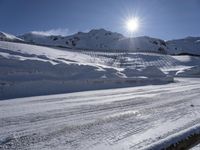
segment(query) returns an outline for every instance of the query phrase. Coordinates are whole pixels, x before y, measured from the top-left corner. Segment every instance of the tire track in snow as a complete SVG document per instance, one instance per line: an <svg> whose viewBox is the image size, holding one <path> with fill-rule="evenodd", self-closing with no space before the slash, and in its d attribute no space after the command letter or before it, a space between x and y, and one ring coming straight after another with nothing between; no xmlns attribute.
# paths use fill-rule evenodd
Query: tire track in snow
<svg viewBox="0 0 200 150"><path fill-rule="evenodd" d="M165 138L170 135L183 129L194 125L200 121L199 115L200 111L197 107L196 100L198 99L200 91L200 82L198 79L197 81L189 79L179 79L180 82L163 86L146 86L138 88L129 88L114 90L107 90L88 92L84 92L73 94L68 94L57 101L56 95L54 98L55 102L50 98L41 97L37 100L23 100L15 101L16 105L12 106L10 101L0 102L0 108L6 107L7 111L10 111L7 119L4 123L5 127L0 127L0 147L6 148L27 149L32 148L36 149L41 148L49 148L53 146L59 149L89 149L97 148L103 145L107 149L114 148L118 149L127 148L139 148L149 144L157 140ZM31 104L30 113L25 111L17 116L16 114L18 109L29 106ZM46 105L49 109L36 113L32 110L38 107ZM161 128L165 128L169 126L173 127L166 130L166 132L156 133L157 132L162 131ZM16 118L15 123L12 125L12 114L14 115L13 119ZM2 121L3 115L0 118L0 125L2 125ZM194 108L189 105L193 102L195 106ZM154 136L147 136L149 132ZM175 122L176 126L172 126Z"/></svg>

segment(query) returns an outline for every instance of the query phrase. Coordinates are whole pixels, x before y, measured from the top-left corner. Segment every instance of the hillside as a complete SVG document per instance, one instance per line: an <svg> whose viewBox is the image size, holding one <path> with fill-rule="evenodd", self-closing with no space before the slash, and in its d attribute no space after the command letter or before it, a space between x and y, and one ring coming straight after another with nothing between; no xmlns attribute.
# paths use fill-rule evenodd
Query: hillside
<svg viewBox="0 0 200 150"><path fill-rule="evenodd" d="M167 41L167 44L169 48L171 54L185 54L200 55L200 37L186 37L188 38L173 40Z"/></svg>
<svg viewBox="0 0 200 150"><path fill-rule="evenodd" d="M191 56L172 56L164 54L141 52L98 52L94 50L87 50L87 51L75 49L66 49L53 47L40 46L22 43L0 41L0 70L1 68L0 77L0 99L5 98L50 94L71 92L96 89L133 86L151 84L161 84L170 82L173 79L165 74L175 75L179 72L177 75L185 76L185 74L192 77L193 73L188 73L189 68L196 66L199 66L200 58ZM198 75L198 73L193 71L194 73Z"/></svg>

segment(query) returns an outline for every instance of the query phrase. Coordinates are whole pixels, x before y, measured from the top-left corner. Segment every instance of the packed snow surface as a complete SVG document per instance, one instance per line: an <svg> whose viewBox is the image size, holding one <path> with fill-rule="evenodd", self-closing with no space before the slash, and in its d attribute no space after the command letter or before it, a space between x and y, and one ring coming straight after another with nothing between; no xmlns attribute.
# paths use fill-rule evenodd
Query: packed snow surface
<svg viewBox="0 0 200 150"><path fill-rule="evenodd" d="M88 150L93 149L97 150L108 149L122 150L123 149L143 149L163 141L176 134L196 126L200 125L200 78L177 78L175 83L164 85L153 85L137 87L106 90L74 93L70 94L54 95L35 97L8 100L0 101L0 149L56 149L60 150L67 149Z"/></svg>

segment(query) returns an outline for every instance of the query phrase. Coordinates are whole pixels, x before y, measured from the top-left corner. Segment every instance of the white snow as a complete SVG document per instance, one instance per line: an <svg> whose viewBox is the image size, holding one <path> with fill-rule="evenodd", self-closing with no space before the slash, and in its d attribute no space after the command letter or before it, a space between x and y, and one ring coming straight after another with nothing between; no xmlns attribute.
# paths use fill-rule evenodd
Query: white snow
<svg viewBox="0 0 200 150"><path fill-rule="evenodd" d="M180 71L199 65L200 61L200 57L188 56L172 56L164 54L141 52L100 52L58 48L39 46L29 44L8 42L0 41L0 70L1 68L0 77L0 99L28 96L60 93L67 92L71 92L96 89L130 86L135 86L147 84L156 84L163 83L169 82L171 80L163 71L171 76L175 75L180 76ZM128 81L125 78L136 78L137 76L138 80L137 83L135 79L129 84L121 84ZM71 84L76 80L80 81L79 84ZM188 76L189 73L185 74L181 76ZM117 79L121 83L117 85ZM112 81L104 84L107 80ZM26 88L27 92L23 93ZM144 81L140 81L142 77ZM159 80L155 80L152 78L156 78ZM95 82L95 86L91 84ZM100 84L97 84L97 80Z"/></svg>
<svg viewBox="0 0 200 150"><path fill-rule="evenodd" d="M170 41L166 42L162 40L148 37L127 38L120 34L101 29L99 30L92 30L87 33L80 32L71 36L64 37L60 36L45 36L31 33L21 36L24 40L31 43L25 44L22 40L6 33L0 32L0 45L0 100L0 143L0 149L75 149L80 150L101 149L112 149L116 150L127 149L156 149L165 147L184 138L193 133L200 133L200 104L199 100L200 92L200 79L195 77L200 77L200 57L187 55L173 56L168 54L177 54L184 53L199 55L199 38L195 38L189 37L185 39ZM33 97L5 100L10 98L23 97L26 96L37 96ZM49 95L49 94L67 93L69 92L77 92L72 94ZM175 83L172 76L187 77L189 78L175 78ZM88 92L78 92L76 91L93 90ZM47 46L34 45L34 43L45 45ZM49 96L39 96L37 95L47 95Z"/></svg>
<svg viewBox="0 0 200 150"><path fill-rule="evenodd" d="M56 62L56 61L60 61L66 63L71 63L71 61L67 61L67 60L71 60L79 62L81 64L88 64L92 65L93 60L90 56L83 54L81 54L77 52L64 51L57 48L52 48L41 46L31 45L27 44L17 43L6 42L0 41L0 48L4 50L7 50L24 54L34 55L38 56L42 56L47 57L47 58ZM95 59L96 63L98 63L98 58ZM28 56L27 60L29 58Z"/></svg>
<svg viewBox="0 0 200 150"><path fill-rule="evenodd" d="M200 92L200 78L176 78L178 82L165 85L153 85L137 87L84 92L68 94L54 95L16 99L0 101L0 148L5 149L75 149L79 150L102 149L113 149L117 150L128 149L144 149L159 143L174 142L169 139L179 138L187 132L191 131L200 132L195 130L200 123L200 104L199 100Z"/></svg>

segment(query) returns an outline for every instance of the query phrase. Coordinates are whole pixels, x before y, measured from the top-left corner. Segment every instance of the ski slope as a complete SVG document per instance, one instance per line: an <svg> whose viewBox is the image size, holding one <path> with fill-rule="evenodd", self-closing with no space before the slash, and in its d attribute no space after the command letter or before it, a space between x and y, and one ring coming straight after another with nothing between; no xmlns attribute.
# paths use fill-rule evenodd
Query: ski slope
<svg viewBox="0 0 200 150"><path fill-rule="evenodd" d="M132 78L137 82L127 86L136 86L140 84L141 78L145 78L146 84L163 84L163 80L167 79L165 83L169 81L167 75L174 76L199 76L200 72L196 71L200 63L200 57L190 56L172 56L165 54L141 52L107 52L71 49L41 46L22 43L0 41L0 99L14 98L28 96L35 96L79 91L119 87L128 87L124 84L118 84L118 82L124 81L128 78ZM94 85L93 81L100 83L105 83L108 81L117 81L111 85L98 84ZM152 82L152 78L155 78L161 82ZM140 85L144 85L143 81ZM134 79L138 78L138 81Z"/></svg>
<svg viewBox="0 0 200 150"><path fill-rule="evenodd" d="M162 146L167 146L163 141L171 136L182 133L182 131L189 129L193 127L200 126L200 103L199 99L200 93L200 78L177 78L175 83L164 85L153 85L137 87L106 90L83 92L68 94L43 96L0 101L0 149L56 149L60 150L67 149L85 150L96 149L94 150L107 149L119 150L126 149L144 149L159 142L163 142Z"/></svg>
<svg viewBox="0 0 200 150"><path fill-rule="evenodd" d="M127 68L133 68L131 69L140 68L144 68L148 66L154 66L159 68L162 70L174 70L178 71L181 68L188 68L188 66L193 66L198 65L200 61L200 57L188 56L172 56L164 54L155 53L141 52L101 52L89 50L86 51L84 50L71 49L63 48L50 47L27 44L0 41L0 55L4 58L17 60L21 60L21 62L28 60L40 62L47 62L53 65L62 64L75 64L79 65L92 66L97 68L95 69L111 68L120 71Z"/></svg>

